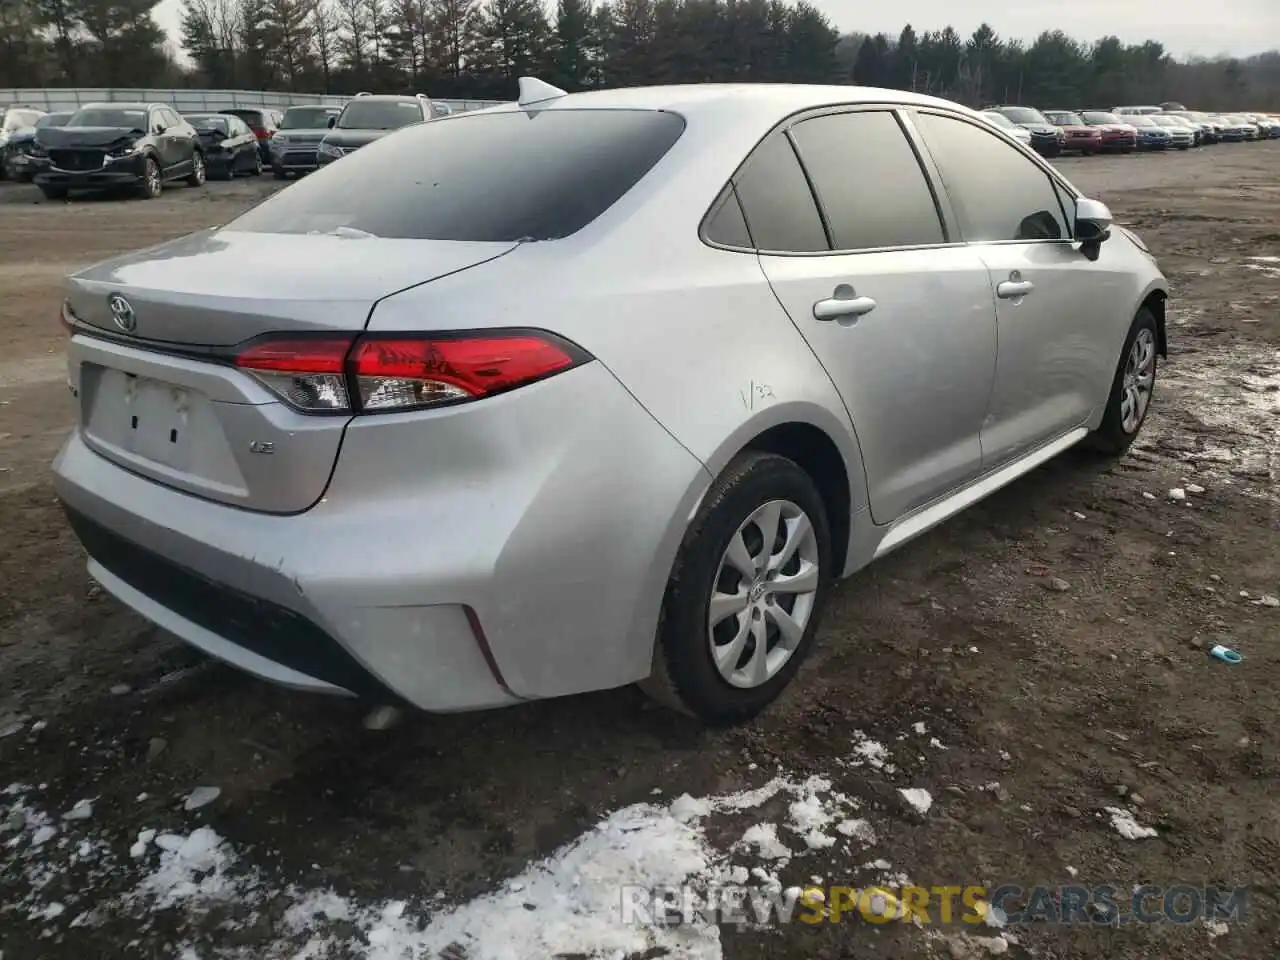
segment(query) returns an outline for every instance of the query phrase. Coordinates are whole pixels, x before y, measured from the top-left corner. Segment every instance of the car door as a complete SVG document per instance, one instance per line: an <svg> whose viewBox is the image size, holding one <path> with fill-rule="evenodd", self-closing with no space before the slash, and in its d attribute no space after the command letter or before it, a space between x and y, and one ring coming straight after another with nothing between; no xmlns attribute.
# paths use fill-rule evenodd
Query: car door
<svg viewBox="0 0 1280 960"><path fill-rule="evenodd" d="M996 298L998 345L995 382L981 437L986 467L997 467L1084 424L1103 397L1096 384L1109 381L1115 363L1116 310L1127 310L1126 277L1103 243L1098 259L1092 262L1073 239L1074 194L1047 166L965 118L920 110L911 116L936 163L961 232L985 263Z"/></svg>
<svg viewBox="0 0 1280 960"><path fill-rule="evenodd" d="M763 141L739 173L735 185L760 263L778 298L831 377L848 410L862 450L872 515L876 523L887 523L967 482L981 471L980 431L993 377L996 350L994 308L985 266L972 248L951 239L923 167L896 114L892 109L848 109L800 119Z"/></svg>
<svg viewBox="0 0 1280 960"><path fill-rule="evenodd" d="M171 141L175 167L184 174L190 172L198 138L193 129L177 112L169 108L163 108L162 112L167 128L166 135Z"/></svg>
<svg viewBox="0 0 1280 960"><path fill-rule="evenodd" d="M247 156L249 139L251 132L243 121L233 115L225 115L225 121L227 125L227 140L231 147L231 155L230 165L233 173L246 171L251 168L252 164ZM254 138L254 148L256 151L256 138Z"/></svg>

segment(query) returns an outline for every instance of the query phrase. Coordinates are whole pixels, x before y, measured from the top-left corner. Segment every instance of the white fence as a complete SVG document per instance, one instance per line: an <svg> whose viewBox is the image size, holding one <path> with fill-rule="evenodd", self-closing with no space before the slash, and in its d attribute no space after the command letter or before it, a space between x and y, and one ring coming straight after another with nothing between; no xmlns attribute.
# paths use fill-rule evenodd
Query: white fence
<svg viewBox="0 0 1280 960"><path fill-rule="evenodd" d="M241 107L265 106L280 109L295 105L344 105L351 97L343 96L267 91L173 89L57 88L33 89L0 89L0 108L11 105L29 107L49 112L69 111L89 102L160 102L173 105L179 112L205 112ZM455 112L482 109L504 102L493 100L454 100L442 99L435 102L448 104Z"/></svg>

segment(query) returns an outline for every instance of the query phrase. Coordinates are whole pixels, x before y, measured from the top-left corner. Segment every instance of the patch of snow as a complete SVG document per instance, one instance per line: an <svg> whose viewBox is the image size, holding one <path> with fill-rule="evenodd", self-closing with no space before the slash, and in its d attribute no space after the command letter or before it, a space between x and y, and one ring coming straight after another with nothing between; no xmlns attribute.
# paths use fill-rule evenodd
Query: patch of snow
<svg viewBox="0 0 1280 960"><path fill-rule="evenodd" d="M766 860L777 860L788 861L792 855L790 848L780 841L777 835L777 826L772 823L758 823L747 829L742 838L742 844L755 848L757 855Z"/></svg>
<svg viewBox="0 0 1280 960"><path fill-rule="evenodd" d="M849 765L857 767L865 763L876 769L883 769L889 757L888 749L881 743L870 739L860 730L855 730L852 737L855 759L850 760Z"/></svg>
<svg viewBox="0 0 1280 960"><path fill-rule="evenodd" d="M1106 807L1105 811L1110 815L1110 820L1114 829L1125 839L1134 840L1159 836L1154 828L1138 824L1131 812L1122 808Z"/></svg>

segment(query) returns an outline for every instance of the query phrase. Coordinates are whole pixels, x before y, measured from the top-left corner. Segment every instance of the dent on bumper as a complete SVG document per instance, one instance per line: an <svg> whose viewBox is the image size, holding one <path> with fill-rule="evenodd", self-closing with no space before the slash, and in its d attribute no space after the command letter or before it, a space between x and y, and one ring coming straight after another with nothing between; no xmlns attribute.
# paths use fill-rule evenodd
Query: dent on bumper
<svg viewBox="0 0 1280 960"><path fill-rule="evenodd" d="M55 461L55 488L67 506L129 541L212 581L295 612L323 630L373 677L407 702L431 711L465 710L622 685L647 676L663 590L689 511L708 478L704 469L596 362L479 404L359 419L350 426L327 493L307 514L268 516L193 498L129 473L92 452L74 432ZM102 585L143 614L188 642L272 680L296 686L351 688L268 661L139 592L106 580Z"/></svg>

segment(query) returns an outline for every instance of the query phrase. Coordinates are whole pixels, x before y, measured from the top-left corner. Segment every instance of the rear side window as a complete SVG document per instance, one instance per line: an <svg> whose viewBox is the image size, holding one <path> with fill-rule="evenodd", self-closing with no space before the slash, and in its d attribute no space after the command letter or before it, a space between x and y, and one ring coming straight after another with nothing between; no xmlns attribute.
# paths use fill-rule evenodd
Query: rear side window
<svg viewBox="0 0 1280 960"><path fill-rule="evenodd" d="M707 240L713 243L732 247L749 249L753 247L742 209L732 185L727 185L721 196L711 211L704 234Z"/></svg>
<svg viewBox="0 0 1280 960"><path fill-rule="evenodd" d="M678 114L648 110L551 110L464 114L438 122L418 124L382 138L279 193L229 224L227 229L268 233L324 233L347 227L381 237L486 242L559 239L571 235L602 214L634 186L677 141L686 124Z"/></svg>
<svg viewBox="0 0 1280 960"><path fill-rule="evenodd" d="M758 146L748 159L735 179L736 189L754 245L761 250L783 252L807 252L828 251L830 247L812 192L789 139L776 132Z"/></svg>
<svg viewBox="0 0 1280 960"><path fill-rule="evenodd" d="M826 217L836 251L939 244L946 240L931 190L913 150L895 116L886 110L825 115L801 122L790 131Z"/></svg>
<svg viewBox="0 0 1280 960"><path fill-rule="evenodd" d="M1047 173L1023 153L992 132L962 120L921 112L914 119L938 167L967 242L1062 240L1071 237L1054 184Z"/></svg>

